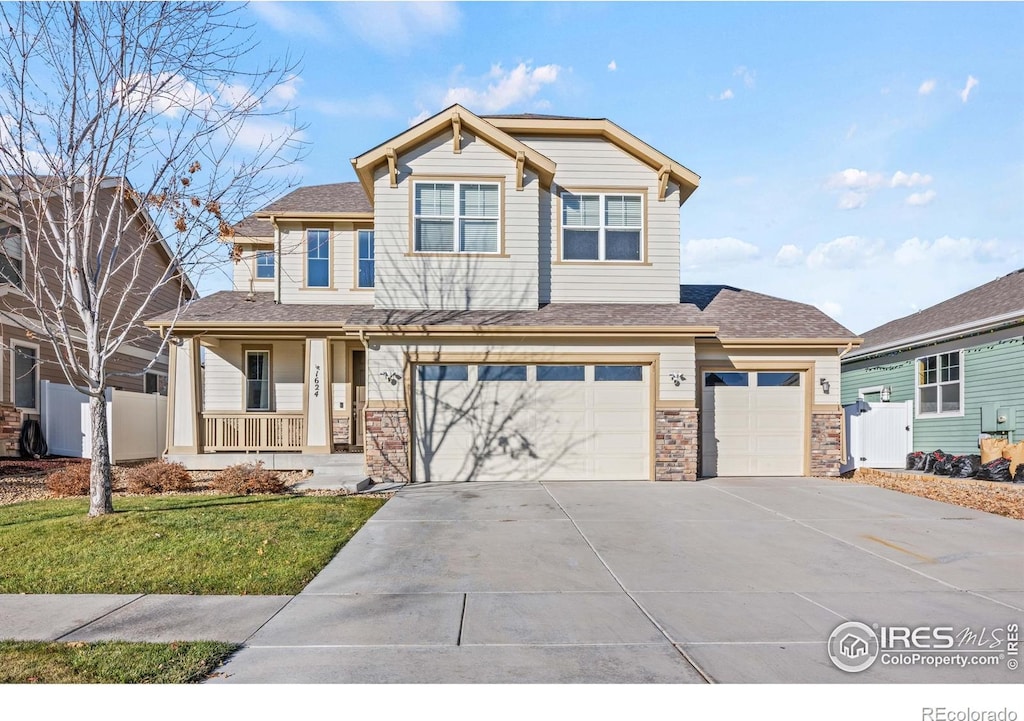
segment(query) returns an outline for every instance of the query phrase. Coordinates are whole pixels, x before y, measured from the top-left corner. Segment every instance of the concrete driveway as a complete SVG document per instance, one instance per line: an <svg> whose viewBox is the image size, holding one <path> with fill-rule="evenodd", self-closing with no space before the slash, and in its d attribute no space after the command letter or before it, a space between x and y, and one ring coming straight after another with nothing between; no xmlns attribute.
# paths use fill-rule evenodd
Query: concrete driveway
<svg viewBox="0 0 1024 721"><path fill-rule="evenodd" d="M715 479L697 483L466 483L406 487L384 506L314 580L255 633L214 682L493 683L916 682L1020 683L1024 678L1003 638L997 666L874 665L859 674L840 671L829 660L826 643L835 626L850 620L881 626L949 626L979 634L961 656L986 656L992 632L1024 621L1024 526L1022 522L868 486L806 478Z"/></svg>

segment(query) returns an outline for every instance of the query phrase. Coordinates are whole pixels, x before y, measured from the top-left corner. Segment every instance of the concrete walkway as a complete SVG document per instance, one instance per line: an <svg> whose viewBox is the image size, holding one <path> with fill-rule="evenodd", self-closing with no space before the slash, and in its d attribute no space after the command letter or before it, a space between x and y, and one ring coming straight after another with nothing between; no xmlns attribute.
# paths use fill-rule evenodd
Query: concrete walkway
<svg viewBox="0 0 1024 721"><path fill-rule="evenodd" d="M1024 622L1024 523L869 486L799 478L793 479L719 479L697 483L524 483L435 485L404 488L377 513L297 597L0 596L0 638L91 640L110 638L149 640L219 639L246 643L212 682L601 683L806 682L1021 683L1024 673L1008 670L1005 656L996 667L874 666L857 675L835 669L825 651L830 632L845 619L886 626L946 625L978 631Z"/></svg>

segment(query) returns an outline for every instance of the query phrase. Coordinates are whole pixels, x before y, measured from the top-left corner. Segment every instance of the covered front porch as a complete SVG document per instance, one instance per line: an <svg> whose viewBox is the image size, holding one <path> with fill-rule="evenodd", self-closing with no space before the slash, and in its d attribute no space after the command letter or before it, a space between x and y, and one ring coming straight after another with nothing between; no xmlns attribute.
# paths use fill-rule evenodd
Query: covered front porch
<svg viewBox="0 0 1024 721"><path fill-rule="evenodd" d="M198 334L180 337L170 350L167 458L195 469L211 469L262 459L268 467L293 470L312 470L316 467L361 465L364 436L363 409L366 397L366 348L359 339L342 335L314 337L273 334Z"/></svg>

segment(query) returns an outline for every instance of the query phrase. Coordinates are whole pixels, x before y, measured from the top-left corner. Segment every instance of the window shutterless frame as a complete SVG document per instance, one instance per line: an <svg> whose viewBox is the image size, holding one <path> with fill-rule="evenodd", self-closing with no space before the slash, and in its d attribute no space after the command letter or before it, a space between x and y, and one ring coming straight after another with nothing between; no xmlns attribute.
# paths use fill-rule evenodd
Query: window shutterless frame
<svg viewBox="0 0 1024 721"><path fill-rule="evenodd" d="M562 189L559 195L559 262L582 263L610 263L640 264L646 262L646 194L640 191L623 189L583 190Z"/></svg>
<svg viewBox="0 0 1024 721"><path fill-rule="evenodd" d="M920 357L915 360L915 417L922 419L944 417L960 417L964 415L964 391L965 387L964 368L964 354L961 350Z"/></svg>
<svg viewBox="0 0 1024 721"><path fill-rule="evenodd" d="M331 230L324 228L308 228L304 230L306 257L306 268L305 279L307 288L332 288L331 277Z"/></svg>
<svg viewBox="0 0 1024 721"><path fill-rule="evenodd" d="M271 396L272 390L271 355L270 350L260 349L245 349L244 354L244 376L245 408L246 412L271 412L273 405Z"/></svg>
<svg viewBox="0 0 1024 721"><path fill-rule="evenodd" d="M422 179L411 182L412 253L417 254L457 255L461 254L500 255L502 247L502 198L504 182L496 179L466 178L462 179Z"/></svg>
<svg viewBox="0 0 1024 721"><path fill-rule="evenodd" d="M39 345L18 341L11 341L11 398L16 408L23 410L39 412Z"/></svg>
<svg viewBox="0 0 1024 721"><path fill-rule="evenodd" d="M273 279L275 276L275 251L271 250L258 250L255 254L255 267L256 271L255 276L258 279Z"/></svg>
<svg viewBox="0 0 1024 721"><path fill-rule="evenodd" d="M373 289L375 284L375 236L373 230L359 229L356 233L356 287L360 289Z"/></svg>

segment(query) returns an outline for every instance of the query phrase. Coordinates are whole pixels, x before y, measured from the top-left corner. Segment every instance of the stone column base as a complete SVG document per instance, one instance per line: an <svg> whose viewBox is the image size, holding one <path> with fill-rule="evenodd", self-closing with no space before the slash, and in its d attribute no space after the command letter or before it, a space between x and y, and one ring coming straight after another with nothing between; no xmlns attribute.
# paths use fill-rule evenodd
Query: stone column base
<svg viewBox="0 0 1024 721"><path fill-rule="evenodd" d="M840 476L841 455L842 411L812 412L811 423L811 462L810 475L816 477L836 477Z"/></svg>
<svg viewBox="0 0 1024 721"><path fill-rule="evenodd" d="M656 411L655 422L655 481L697 481L698 435L698 410L688 409L662 409Z"/></svg>
<svg viewBox="0 0 1024 721"><path fill-rule="evenodd" d="M365 416L364 461L367 476L376 482L401 482L406 483L410 481L410 452L411 444L409 420L406 409L366 409Z"/></svg>

